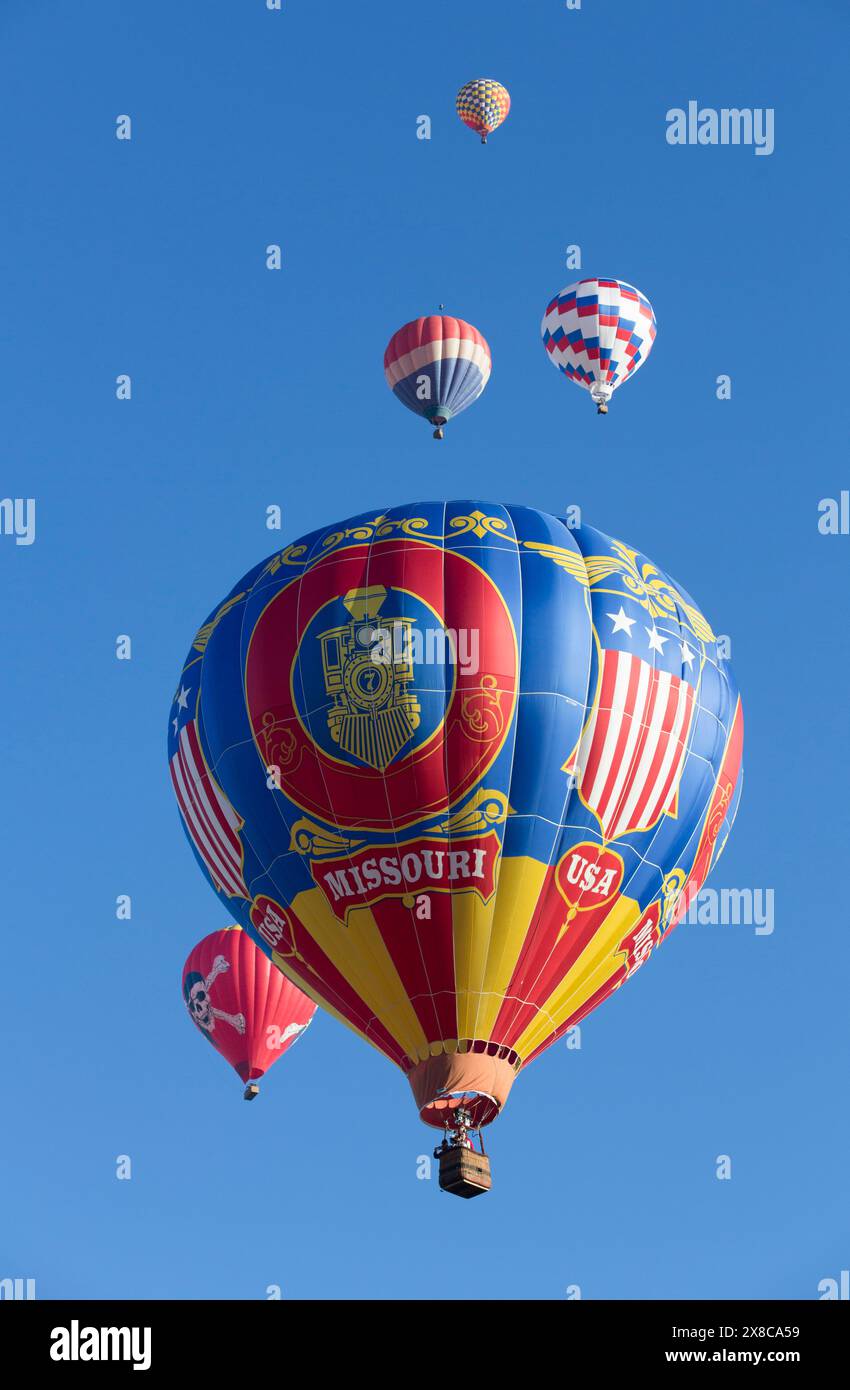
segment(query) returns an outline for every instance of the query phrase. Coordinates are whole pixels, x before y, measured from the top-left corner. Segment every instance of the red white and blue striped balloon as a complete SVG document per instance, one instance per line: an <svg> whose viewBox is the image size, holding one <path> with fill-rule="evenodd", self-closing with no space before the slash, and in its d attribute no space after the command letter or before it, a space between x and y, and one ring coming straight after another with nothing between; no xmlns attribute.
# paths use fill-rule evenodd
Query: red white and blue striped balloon
<svg viewBox="0 0 850 1390"><path fill-rule="evenodd" d="M413 320L397 331L390 340L384 355L384 369L388 384L398 399L409 409L436 426L434 438L442 438L442 426L469 407L482 393L491 373L491 354L487 342L478 330L461 319L445 315L433 315Z"/></svg>
<svg viewBox="0 0 850 1390"><path fill-rule="evenodd" d="M656 334L656 319L650 301L632 285L613 279L587 278L564 288L548 304L541 326L543 341L551 362L570 379L589 391L600 413L606 413L608 403L614 391L643 365L650 353Z"/></svg>

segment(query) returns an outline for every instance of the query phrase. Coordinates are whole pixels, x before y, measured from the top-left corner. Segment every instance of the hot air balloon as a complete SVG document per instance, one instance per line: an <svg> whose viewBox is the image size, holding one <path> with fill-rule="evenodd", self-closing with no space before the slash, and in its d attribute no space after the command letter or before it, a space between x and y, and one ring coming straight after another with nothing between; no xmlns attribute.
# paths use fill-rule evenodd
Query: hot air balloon
<svg viewBox="0 0 850 1390"><path fill-rule="evenodd" d="M387 383L402 403L435 426L434 439L443 439L443 425L474 402L484 390L491 372L490 346L476 328L460 319L444 315L432 315L409 322L392 336L384 354L384 367Z"/></svg>
<svg viewBox="0 0 850 1390"><path fill-rule="evenodd" d="M245 1099L253 1099L260 1092L256 1083L302 1034L316 1012L316 1005L301 992L238 925L213 932L195 946L186 961L183 972L182 993L190 1017L200 1031L246 1083ZM213 804L195 803L195 812L215 814ZM191 783L183 780L180 787L191 796ZM212 847L211 830L204 843Z"/></svg>
<svg viewBox="0 0 850 1390"><path fill-rule="evenodd" d="M709 622L684 590L631 545L533 509L473 500L409 505L358 516L307 535L255 566L214 610L192 643L171 708L168 751L186 833L213 889L282 972L406 1073L422 1121L448 1133L439 1159L450 1190L486 1188L485 1156L468 1148L469 1135L498 1116L519 1073L637 972L672 930L718 858L738 809L743 717L735 681ZM559 1105L564 1083L551 1074Z"/></svg>
<svg viewBox="0 0 850 1390"><path fill-rule="evenodd" d="M488 135L502 124L509 113L511 102L510 96L505 87L494 79L473 79L465 84L457 94L456 107L459 116L463 123L480 135L482 144L486 144Z"/></svg>
<svg viewBox="0 0 850 1390"><path fill-rule="evenodd" d="M589 278L568 286L550 301L543 318L541 328L543 342L551 362L570 379L589 391L599 414L606 415L612 394L643 365L652 349L656 334L656 318L650 302L634 287L618 280Z"/></svg>

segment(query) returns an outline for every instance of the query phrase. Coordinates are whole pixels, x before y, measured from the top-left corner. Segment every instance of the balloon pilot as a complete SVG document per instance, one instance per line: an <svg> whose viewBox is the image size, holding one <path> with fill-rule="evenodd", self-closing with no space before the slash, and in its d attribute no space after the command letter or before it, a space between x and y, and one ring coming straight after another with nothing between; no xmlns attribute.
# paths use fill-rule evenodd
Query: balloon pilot
<svg viewBox="0 0 850 1390"><path fill-rule="evenodd" d="M458 1106L453 1115L453 1125L446 1122L444 1136L439 1146L434 1149L433 1154L440 1164L439 1183L441 1189L466 1198L479 1195L491 1188L491 1181L489 1160L484 1151L482 1135L479 1127L478 1135L480 1150L476 1148L470 1133L475 1127L472 1113L463 1106Z"/></svg>

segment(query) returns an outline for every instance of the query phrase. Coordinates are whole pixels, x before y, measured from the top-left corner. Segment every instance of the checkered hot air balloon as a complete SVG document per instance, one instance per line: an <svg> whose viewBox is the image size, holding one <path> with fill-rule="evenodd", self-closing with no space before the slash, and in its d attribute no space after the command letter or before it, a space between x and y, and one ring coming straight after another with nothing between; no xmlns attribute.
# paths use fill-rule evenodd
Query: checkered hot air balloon
<svg viewBox="0 0 850 1390"><path fill-rule="evenodd" d="M471 498L376 508L320 528L288 544L244 575L203 624L190 646L169 716L169 758L178 760L181 812L192 847L211 887L279 970L405 1072L422 1121L441 1130L465 1112L475 1127L495 1119L521 1071L630 979L666 938L706 879L723 848L738 806L743 733L741 700L722 646L694 599L635 547L534 509ZM563 1078L554 1064L548 1073L553 1107L563 1105Z"/></svg>
<svg viewBox="0 0 850 1390"><path fill-rule="evenodd" d="M456 108L461 120L470 128L480 135L482 144L486 144L488 135L502 124L509 113L511 102L510 96L505 87L495 80L479 78L466 83L457 94Z"/></svg>
<svg viewBox="0 0 850 1390"><path fill-rule="evenodd" d="M568 378L589 391L599 414L607 414L608 404L614 391L643 365L652 349L656 334L656 319L651 303L636 287L614 279L586 278L560 291L548 304L541 326L543 342L551 362Z"/></svg>
<svg viewBox="0 0 850 1390"><path fill-rule="evenodd" d="M196 945L184 964L182 988L187 1011L198 1029L234 1069L246 1085L245 1099L253 1099L259 1091L256 1083L302 1034L316 1012L316 1005L274 966L269 958L238 925L213 932ZM202 844L208 862L216 857L216 838L205 787L197 785L193 796L202 815L206 806L211 823Z"/></svg>
<svg viewBox="0 0 850 1390"><path fill-rule="evenodd" d="M488 344L479 331L463 320L445 315L433 315L412 320L393 335L384 353L384 367L387 383L402 404L434 425L434 439L442 439L445 424L472 404L484 390L491 372L491 356Z"/></svg>

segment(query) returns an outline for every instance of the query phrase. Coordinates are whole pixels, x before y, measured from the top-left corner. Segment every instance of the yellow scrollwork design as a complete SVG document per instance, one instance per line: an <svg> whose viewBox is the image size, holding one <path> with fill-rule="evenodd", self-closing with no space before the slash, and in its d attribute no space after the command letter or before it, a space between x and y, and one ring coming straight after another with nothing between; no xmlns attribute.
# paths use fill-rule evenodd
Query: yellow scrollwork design
<svg viewBox="0 0 850 1390"><path fill-rule="evenodd" d="M313 822L307 818L302 818L292 826L290 844L290 850L306 856L347 853L363 844L363 840L355 840L332 831Z"/></svg>
<svg viewBox="0 0 850 1390"><path fill-rule="evenodd" d="M716 641L715 636L709 624L700 611L686 601L675 587L648 561L639 562L638 552L619 541L612 541L612 555L585 556L561 547L535 542L523 542L526 547L544 555L566 570L579 583L592 589L598 587L614 576L619 577L626 589L647 611L652 618L674 617L680 609L696 637L704 641Z"/></svg>
<svg viewBox="0 0 850 1390"><path fill-rule="evenodd" d="M376 529L376 535L381 538L390 534L395 530L399 530L404 534L413 535L422 531L427 531L429 524L427 518L417 517L391 521L383 521Z"/></svg>
<svg viewBox="0 0 850 1390"><path fill-rule="evenodd" d="M464 734L476 741L485 741L498 737L504 728L504 720L497 680L494 675L483 675L477 688L466 695L461 702L460 719Z"/></svg>
<svg viewBox="0 0 850 1390"><path fill-rule="evenodd" d="M666 875L662 884L662 897L663 901L662 918L662 928L666 928L671 920L686 880L686 875L683 869L677 867Z"/></svg>
<svg viewBox="0 0 850 1390"><path fill-rule="evenodd" d="M547 543L528 541L522 542L525 548L535 551L548 558L565 570L579 583L588 588L590 582L585 561L580 552L574 551Z"/></svg>
<svg viewBox="0 0 850 1390"><path fill-rule="evenodd" d="M434 828L434 832L452 835L474 833L505 822L509 814L515 814L505 795L498 791L479 788L468 803Z"/></svg>
<svg viewBox="0 0 850 1390"><path fill-rule="evenodd" d="M459 535L473 532L478 538L483 538L487 535L504 535L507 531L507 523L503 518L486 515L479 510L475 510L471 514L454 516L450 522L451 531Z"/></svg>
<svg viewBox="0 0 850 1390"><path fill-rule="evenodd" d="M265 567L265 574L275 574L279 568L286 565L299 566L307 552L307 546L291 544L272 558Z"/></svg>
<svg viewBox="0 0 850 1390"><path fill-rule="evenodd" d="M228 611L247 596L243 592L229 599L217 612L213 618L199 629L192 644L194 649L203 653L215 628Z"/></svg>
<svg viewBox="0 0 850 1390"><path fill-rule="evenodd" d="M271 712L265 712L262 718L262 729L260 733L266 766L276 768L285 774L291 774L296 770L302 757L303 749L288 721L278 721Z"/></svg>
<svg viewBox="0 0 850 1390"><path fill-rule="evenodd" d="M347 540L366 541L376 538L382 539L396 531L409 535L428 530L428 519L421 517L390 519L383 513L369 521L363 522L351 527L332 532L323 538L321 547L324 554Z"/></svg>

